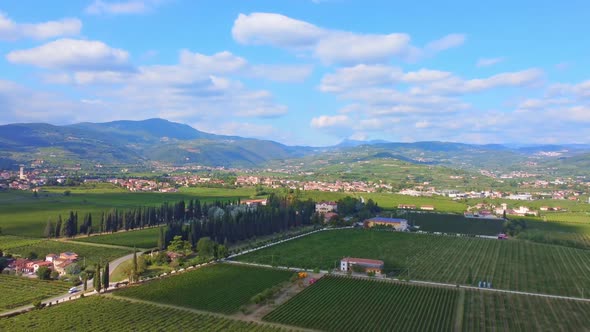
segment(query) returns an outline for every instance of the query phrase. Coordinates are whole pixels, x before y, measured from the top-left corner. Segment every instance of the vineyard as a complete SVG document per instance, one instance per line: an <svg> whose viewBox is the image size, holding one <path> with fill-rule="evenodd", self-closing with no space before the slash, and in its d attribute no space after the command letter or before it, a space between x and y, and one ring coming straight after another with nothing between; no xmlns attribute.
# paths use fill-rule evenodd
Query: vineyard
<svg viewBox="0 0 590 332"><path fill-rule="evenodd" d="M526 296L510 294L498 294L490 292L476 291L466 292L464 306L463 331L506 331L510 330L519 331L587 331L590 326L590 318L587 314L590 310L590 302L586 302L556 299L550 299L534 296Z"/></svg>
<svg viewBox="0 0 590 332"><path fill-rule="evenodd" d="M158 227L146 229L115 233L113 234L97 235L89 237L81 237L74 240L76 241L93 243L114 245L141 248L152 248L157 246L157 242L159 231Z"/></svg>
<svg viewBox="0 0 590 332"><path fill-rule="evenodd" d="M496 235L502 232L504 220L469 219L461 215L429 213L415 212L398 212L399 217L406 218L411 225L419 226L422 231L432 232L455 233L481 235Z"/></svg>
<svg viewBox="0 0 590 332"><path fill-rule="evenodd" d="M33 301L45 299L52 296L66 293L70 286L59 281L44 281L22 277L11 276L0 274L0 312L6 310L16 308L22 306L31 304Z"/></svg>
<svg viewBox="0 0 590 332"><path fill-rule="evenodd" d="M115 259L126 255L132 252L132 249L127 250L118 248L103 247L80 244L69 241L70 242L62 242L50 240L23 240L22 245L18 247L14 246L5 251L11 254L26 257L32 252L37 254L43 260L48 253L57 253L69 251L77 253L82 260L86 260L87 266L101 260L106 260L111 261Z"/></svg>
<svg viewBox="0 0 590 332"><path fill-rule="evenodd" d="M272 326L251 322L238 321L204 314L192 313L177 309L148 304L136 303L110 297L94 296L78 300L4 319L0 319L0 331L24 332L41 330L45 331L194 331L246 331L269 332L281 330Z"/></svg>
<svg viewBox="0 0 590 332"><path fill-rule="evenodd" d="M7 251L13 248L31 245L34 245L38 243L43 241L42 239L38 239L22 237L9 235L0 236L0 250Z"/></svg>
<svg viewBox="0 0 590 332"><path fill-rule="evenodd" d="M217 264L212 266L201 268L193 271L151 282L146 284L125 289L116 293L117 295L151 301L176 305L209 311L230 314L236 312L243 305L248 303L252 297L264 290L287 280L292 276L292 272L227 264Z"/></svg>
<svg viewBox="0 0 590 332"><path fill-rule="evenodd" d="M479 280L490 281L495 288L581 297L583 289L590 290L590 251L578 249L514 240L505 241L467 237L441 236L362 230L339 230L322 232L244 255L237 260L273 265L307 268L333 269L338 266L339 260L346 256L379 259L385 261L385 270L410 279L476 285Z"/></svg>
<svg viewBox="0 0 590 332"><path fill-rule="evenodd" d="M453 330L456 313L458 292L454 289L416 286L386 282L355 279L351 278L326 276L315 283L263 318L268 321L328 331L449 331Z"/></svg>

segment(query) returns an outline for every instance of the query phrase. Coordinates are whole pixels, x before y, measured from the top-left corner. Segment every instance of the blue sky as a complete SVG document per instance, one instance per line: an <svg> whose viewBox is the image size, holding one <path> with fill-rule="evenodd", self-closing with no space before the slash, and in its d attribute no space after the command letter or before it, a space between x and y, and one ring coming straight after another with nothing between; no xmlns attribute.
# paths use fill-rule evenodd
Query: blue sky
<svg viewBox="0 0 590 332"><path fill-rule="evenodd" d="M495 1L489 4L470 1L411 1L293 0L289 1L87 0L42 2L23 0L0 4L0 123L39 122L62 124L159 117L188 124L203 131L276 140L291 145L330 145L346 139L405 141L440 140L473 143L590 143L590 51L588 17L590 6L586 1Z"/></svg>

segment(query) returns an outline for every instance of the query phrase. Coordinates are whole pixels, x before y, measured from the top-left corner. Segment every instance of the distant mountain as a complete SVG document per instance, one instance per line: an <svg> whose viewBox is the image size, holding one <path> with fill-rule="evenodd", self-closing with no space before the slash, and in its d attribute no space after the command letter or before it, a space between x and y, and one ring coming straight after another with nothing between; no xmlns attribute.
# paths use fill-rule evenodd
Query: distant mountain
<svg viewBox="0 0 590 332"><path fill-rule="evenodd" d="M271 159L300 157L310 152L311 148L286 146L277 142L231 136L216 135L199 131L187 125L176 123L161 119L150 119L141 121L117 121L105 123L82 123L64 126L56 126L48 124L15 124L0 126L0 163L5 164L27 163L36 159L42 159L55 164L65 164L78 163L88 165L99 163L110 164L129 164L140 165L155 161L165 163L178 165L187 164L196 164L212 166L245 166L252 167L261 166Z"/></svg>
<svg viewBox="0 0 590 332"><path fill-rule="evenodd" d="M258 167L290 164L314 169L317 165L344 164L352 162L379 160L395 160L420 165L436 165L472 171L483 169L501 171L524 170L532 172L544 172L550 167L552 171L564 169L570 174L577 174L579 167L586 167L590 158L590 145L545 145L531 146L511 144L494 144L480 145L434 141L400 143L377 140L368 141L346 140L335 146L318 148L284 145L273 141L231 136L217 135L200 131L187 125L160 119L150 119L141 121L118 121L103 123L81 123L63 126L39 123L0 125L0 168L13 168L20 163L29 163L34 160L41 159L50 164L65 165L77 163L84 165L105 164L146 166L155 162L170 165L197 164L211 166L244 167Z"/></svg>

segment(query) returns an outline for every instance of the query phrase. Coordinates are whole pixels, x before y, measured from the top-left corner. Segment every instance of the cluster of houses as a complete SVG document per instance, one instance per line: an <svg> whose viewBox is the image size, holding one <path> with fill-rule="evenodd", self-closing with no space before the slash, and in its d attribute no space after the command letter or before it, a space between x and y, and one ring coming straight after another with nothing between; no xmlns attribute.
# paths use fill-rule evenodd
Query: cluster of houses
<svg viewBox="0 0 590 332"><path fill-rule="evenodd" d="M524 206L520 206L517 208L508 208L507 204L503 203L497 206L491 204L479 203L475 205L468 207L464 214L467 218L480 218L495 219L499 218L498 216L508 215L519 216L538 216L538 211L529 208ZM542 207L540 210L549 211L550 207Z"/></svg>
<svg viewBox="0 0 590 332"><path fill-rule="evenodd" d="M13 272L17 274L33 274L37 272L39 268L46 267L56 272L61 276L66 274L66 268L72 264L78 261L78 254L71 252L63 252L58 255L51 253L45 256L45 260L34 260L23 258L17 258L11 261L4 270L7 272Z"/></svg>
<svg viewBox="0 0 590 332"><path fill-rule="evenodd" d="M155 191L164 192L177 192L178 190L168 182L158 182L154 180L136 179L120 179L116 178L108 180L108 182L125 188L130 191L135 192L151 192Z"/></svg>
<svg viewBox="0 0 590 332"><path fill-rule="evenodd" d="M409 210L417 210L417 209L425 211L433 211L435 210L435 206L431 205L423 205L419 207L415 205L411 204L399 204L398 207L398 209Z"/></svg>

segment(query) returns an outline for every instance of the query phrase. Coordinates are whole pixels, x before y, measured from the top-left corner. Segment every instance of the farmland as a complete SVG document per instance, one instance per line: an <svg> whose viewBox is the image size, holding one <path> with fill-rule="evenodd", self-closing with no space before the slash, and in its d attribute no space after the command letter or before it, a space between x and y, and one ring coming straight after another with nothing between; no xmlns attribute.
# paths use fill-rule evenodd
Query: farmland
<svg viewBox="0 0 590 332"><path fill-rule="evenodd" d="M30 304L34 301L65 293L70 287L68 284L57 281L43 281L35 279L31 279L22 277L10 276L0 274L0 312L6 310Z"/></svg>
<svg viewBox="0 0 590 332"><path fill-rule="evenodd" d="M411 225L419 226L422 231L432 232L455 233L481 235L496 235L502 232L504 220L476 219L470 219L466 218L462 215L447 214L425 213L407 212L405 213L399 213L399 216L408 220Z"/></svg>
<svg viewBox="0 0 590 332"><path fill-rule="evenodd" d="M91 245L80 244L69 241L39 240L32 240L24 238L17 242L18 237L13 236L9 236L11 246L6 248L6 252L15 255L26 257L32 252L43 259L48 253L57 253L69 251L77 253L82 260L86 260L87 265L93 264L101 260L106 260L110 261L122 256L124 256L132 252L132 249L126 249L106 247L102 247ZM1 244L5 236L0 236L0 242ZM15 245L22 244L19 246Z"/></svg>
<svg viewBox="0 0 590 332"><path fill-rule="evenodd" d="M449 331L453 330L458 292L454 289L414 286L378 281L369 281L350 278L325 276L308 288L266 316L264 320L286 324L328 331Z"/></svg>
<svg viewBox="0 0 590 332"><path fill-rule="evenodd" d="M254 189L183 188L179 193L131 193L116 187L101 187L96 189L84 187L70 187L44 188L36 198L31 192L17 191L0 192L0 224L3 234L37 237L42 237L45 226L50 217L55 223L58 215L66 216L71 210L75 210L81 215L91 213L96 216L103 212L116 208L121 209L129 209L141 206L154 206L166 202L175 202L183 199L198 198L202 201L229 200L236 200L240 198L251 197L254 193ZM70 195L63 195L66 190L71 191Z"/></svg>
<svg viewBox="0 0 590 332"><path fill-rule="evenodd" d="M236 312L242 305L247 304L252 297L266 289L286 281L291 277L292 273L287 271L258 268L226 264L217 264L178 275L151 282L147 284L126 289L116 293L117 295L145 300L170 304L208 311L230 314Z"/></svg>
<svg viewBox="0 0 590 332"><path fill-rule="evenodd" d="M263 332L282 331L278 328L252 322L240 321L204 314L189 312L181 310L149 304L131 302L111 297L93 296L30 312L9 318L0 319L0 330L18 332L41 330L46 331L170 331L259 331Z"/></svg>
<svg viewBox="0 0 590 332"><path fill-rule="evenodd" d="M136 230L103 235L92 236L88 237L80 237L74 240L76 241L101 244L106 244L130 247L133 247L149 249L157 246L157 240L159 232L159 227L140 230Z"/></svg>
<svg viewBox="0 0 590 332"><path fill-rule="evenodd" d="M463 284L474 284L479 280L489 280L495 288L581 297L583 289L590 289L590 280L586 277L590 270L590 251L551 245L533 243L517 240L504 241L466 237L439 236L352 229L325 231L241 256L236 260L273 265L307 268L334 269L341 258L347 256L380 259L385 262L385 269L411 279Z"/></svg>
<svg viewBox="0 0 590 332"><path fill-rule="evenodd" d="M468 291L465 295L463 325L463 331L507 331L511 330L518 331L586 331L590 325L590 318L586 313L590 311L590 302L575 301L558 299L550 299L534 296L526 296L511 294L499 294L482 291Z"/></svg>

